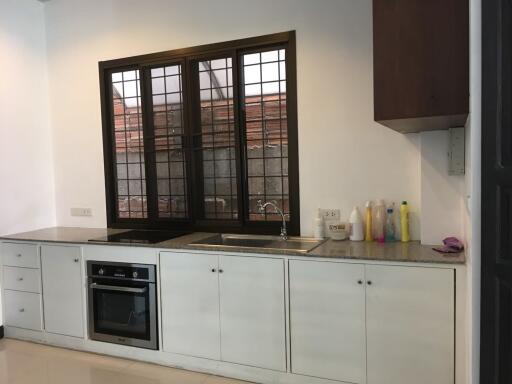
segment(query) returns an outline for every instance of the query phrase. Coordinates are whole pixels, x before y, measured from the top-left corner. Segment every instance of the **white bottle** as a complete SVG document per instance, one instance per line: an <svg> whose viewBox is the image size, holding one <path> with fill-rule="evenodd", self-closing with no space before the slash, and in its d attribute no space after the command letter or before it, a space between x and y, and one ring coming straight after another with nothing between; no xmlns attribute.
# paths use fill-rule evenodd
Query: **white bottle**
<svg viewBox="0 0 512 384"><path fill-rule="evenodd" d="M319 239L323 239L324 237L324 222L323 218L321 214L320 207L317 212L317 216L314 221L314 237Z"/></svg>
<svg viewBox="0 0 512 384"><path fill-rule="evenodd" d="M363 219L359 211L357 206L354 206L349 220L350 226L350 241L364 241L364 230Z"/></svg>

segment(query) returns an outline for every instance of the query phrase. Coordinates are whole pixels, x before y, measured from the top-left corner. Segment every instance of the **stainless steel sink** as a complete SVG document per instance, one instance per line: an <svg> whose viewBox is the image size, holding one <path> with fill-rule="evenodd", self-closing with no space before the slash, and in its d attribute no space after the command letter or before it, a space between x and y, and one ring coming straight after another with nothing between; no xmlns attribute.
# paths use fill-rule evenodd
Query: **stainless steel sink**
<svg viewBox="0 0 512 384"><path fill-rule="evenodd" d="M278 236L252 235L218 234L207 238L193 242L189 245L196 247L208 249L225 248L260 249L286 251L293 251L303 253L307 253L324 242L324 240L304 237L289 237L286 241Z"/></svg>

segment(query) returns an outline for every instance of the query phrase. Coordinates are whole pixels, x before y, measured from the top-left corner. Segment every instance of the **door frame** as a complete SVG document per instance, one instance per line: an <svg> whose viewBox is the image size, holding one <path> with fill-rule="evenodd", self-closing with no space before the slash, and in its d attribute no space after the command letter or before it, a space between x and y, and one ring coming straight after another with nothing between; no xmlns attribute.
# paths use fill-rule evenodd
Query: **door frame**
<svg viewBox="0 0 512 384"><path fill-rule="evenodd" d="M482 218L481 273L480 384L504 384L512 372L506 361L512 354L509 345L505 351L499 341L512 335L512 326L503 328L503 316L512 316L512 300L508 300L506 295L510 296L512 291L511 261L502 257L511 250L510 240L504 241L510 232L512 225L510 217L510 192L512 187L511 140L508 126L510 102L510 92L502 85L510 83L512 73L505 70L510 67L504 60L510 61L510 48L503 48L512 45L512 39L506 42L504 29L510 30L512 22L509 17L512 10L512 0L482 0L482 141L481 145L482 155L482 195L481 206Z"/></svg>

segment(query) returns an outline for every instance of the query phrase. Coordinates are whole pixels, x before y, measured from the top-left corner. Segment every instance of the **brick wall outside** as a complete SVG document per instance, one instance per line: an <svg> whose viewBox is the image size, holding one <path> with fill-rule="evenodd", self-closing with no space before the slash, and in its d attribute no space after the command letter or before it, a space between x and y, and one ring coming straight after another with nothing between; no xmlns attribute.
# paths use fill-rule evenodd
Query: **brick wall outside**
<svg viewBox="0 0 512 384"><path fill-rule="evenodd" d="M249 159L248 168L249 182L251 220L265 220L258 212L256 206L257 202L265 193L283 207L285 212L289 212L289 201L287 195L288 142L286 128L286 100L279 102L279 95L268 95L263 98L247 98L246 115L247 154ZM131 197L119 197L118 205L121 217L145 217L146 201L142 121L140 107L125 108L123 100L114 98L114 124L118 179L128 179L118 183L118 195L128 195L128 190ZM232 147L234 143L233 122L228 121L228 117L233 115L231 100L216 100L212 109L208 108L202 109L201 118L204 137L202 145L203 159L215 159L221 161L204 161L204 171L206 175L229 176L234 164ZM164 163L156 165L159 178L167 178L170 173L174 177L184 177L183 165L178 162L166 163L169 157L174 161L183 161L182 146L181 110L179 105L166 105L154 106L155 145L157 160ZM159 197L159 209L162 217L186 217L186 200L181 197L169 197L178 194L186 194L184 182L177 180L163 180L158 182ZM210 212L217 211L217 218L231 218L231 212L236 210L237 198L229 198L233 180L223 178L216 181L215 190L221 197L205 199L205 209ZM213 190L214 179L206 179L205 184L205 194ZM272 215L270 207L266 220L279 220L278 215ZM264 173L273 177L262 178ZM230 175L236 175L233 168ZM282 163L280 157L284 157Z"/></svg>

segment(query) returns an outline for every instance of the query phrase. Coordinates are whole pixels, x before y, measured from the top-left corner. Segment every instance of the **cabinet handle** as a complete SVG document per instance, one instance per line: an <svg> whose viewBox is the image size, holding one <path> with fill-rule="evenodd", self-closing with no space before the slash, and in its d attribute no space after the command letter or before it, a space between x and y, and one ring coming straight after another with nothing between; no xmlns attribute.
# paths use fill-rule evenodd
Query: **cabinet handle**
<svg viewBox="0 0 512 384"><path fill-rule="evenodd" d="M223 273L224 272L223 269L219 269L219 273Z"/></svg>
<svg viewBox="0 0 512 384"><path fill-rule="evenodd" d="M22 257L22 254L17 254L16 256L19 258L20 257Z"/></svg>
<svg viewBox="0 0 512 384"><path fill-rule="evenodd" d="M79 261L79 258L75 258L74 261L76 263L80 262Z"/></svg>
<svg viewBox="0 0 512 384"><path fill-rule="evenodd" d="M372 285L372 281L370 279L367 283L368 285Z"/></svg>
<svg viewBox="0 0 512 384"><path fill-rule="evenodd" d="M363 281L362 280L358 280L358 284L361 285L363 284Z"/></svg>
<svg viewBox="0 0 512 384"><path fill-rule="evenodd" d="M25 310L26 309L22 308L20 309L19 310L20 314L21 313L25 312Z"/></svg>
<svg viewBox="0 0 512 384"><path fill-rule="evenodd" d="M22 277L20 277L16 280L19 281L20 281L20 282L24 280Z"/></svg>
<svg viewBox="0 0 512 384"><path fill-rule="evenodd" d="M214 269L213 267L211 270L212 273L215 273L216 271L215 267Z"/></svg>

